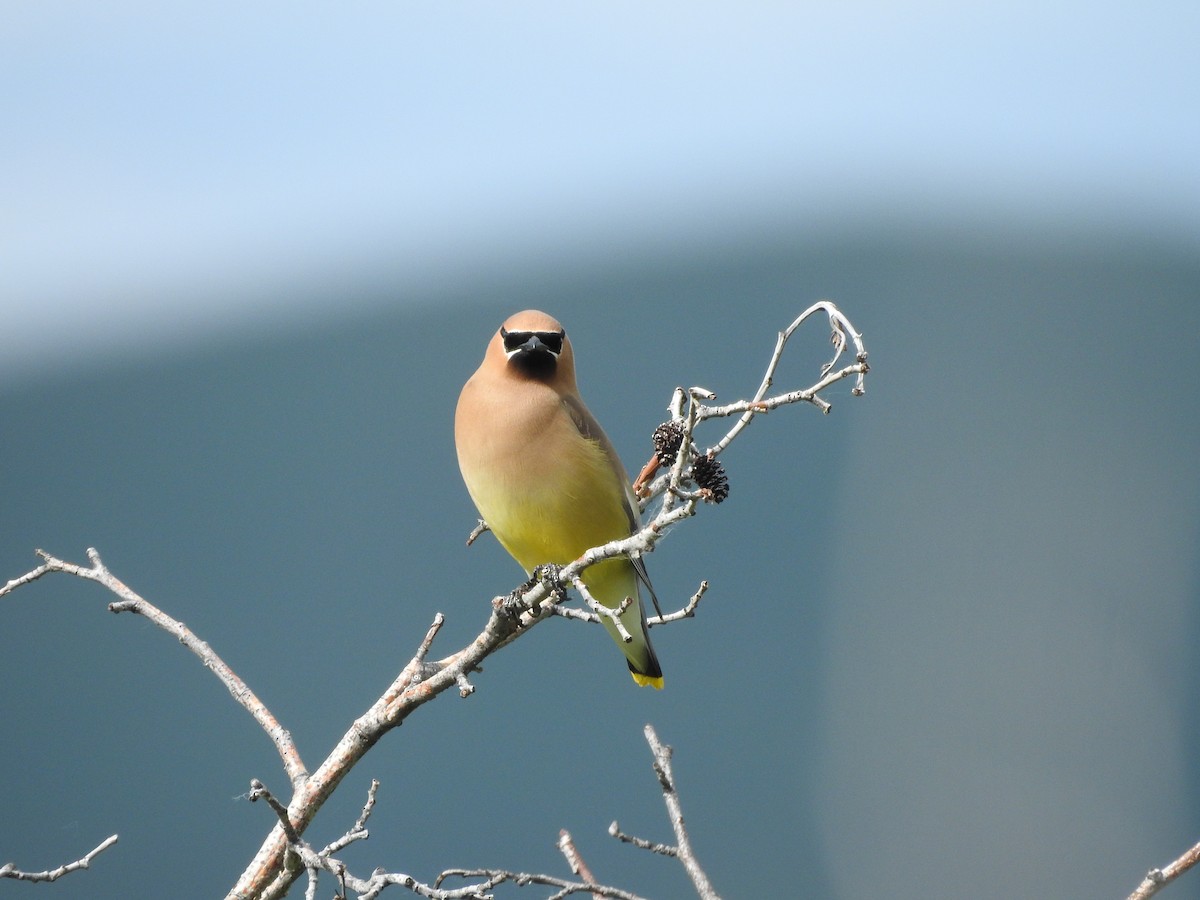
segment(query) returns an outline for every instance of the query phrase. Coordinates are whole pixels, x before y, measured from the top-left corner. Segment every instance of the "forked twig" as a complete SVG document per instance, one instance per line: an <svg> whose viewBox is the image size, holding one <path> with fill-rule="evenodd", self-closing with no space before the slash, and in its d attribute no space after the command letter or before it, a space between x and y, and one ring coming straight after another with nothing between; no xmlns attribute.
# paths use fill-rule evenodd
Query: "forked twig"
<svg viewBox="0 0 1200 900"><path fill-rule="evenodd" d="M652 725L646 724L644 734L654 757L653 766L663 793L664 801L676 840L675 846L655 843L625 834L615 820L609 827L609 833L619 840L649 851L678 858L683 865L701 900L721 900L696 858L685 824L671 765L672 748L660 741Z"/></svg>

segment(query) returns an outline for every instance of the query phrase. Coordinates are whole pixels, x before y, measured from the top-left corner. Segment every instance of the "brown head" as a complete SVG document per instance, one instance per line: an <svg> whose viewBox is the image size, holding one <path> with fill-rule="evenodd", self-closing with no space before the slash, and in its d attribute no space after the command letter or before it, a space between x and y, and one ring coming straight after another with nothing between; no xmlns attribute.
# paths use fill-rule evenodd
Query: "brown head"
<svg viewBox="0 0 1200 900"><path fill-rule="evenodd" d="M488 345L485 357L485 365L491 366L494 371L504 371L510 376L544 383L560 391L571 392L576 391L575 370L571 345L561 324L546 313L536 310L526 310L513 315L505 321Z"/></svg>

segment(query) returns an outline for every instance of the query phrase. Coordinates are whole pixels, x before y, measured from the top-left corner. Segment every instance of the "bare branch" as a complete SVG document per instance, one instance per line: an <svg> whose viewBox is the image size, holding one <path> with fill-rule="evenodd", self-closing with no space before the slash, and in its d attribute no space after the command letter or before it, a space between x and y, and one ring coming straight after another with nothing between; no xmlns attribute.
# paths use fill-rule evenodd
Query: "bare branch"
<svg viewBox="0 0 1200 900"><path fill-rule="evenodd" d="M93 859L113 845L118 842L118 834L113 834L107 838L83 857L75 861L60 866L54 869L41 872L27 872L16 868L13 863L7 863L0 867L0 878L37 882L52 882L72 872L89 868Z"/></svg>
<svg viewBox="0 0 1200 900"><path fill-rule="evenodd" d="M365 839L368 835L365 825L375 805L379 781L372 781L365 804L358 818L348 831L318 852L298 835L287 809L258 780L252 780L249 798L252 802L261 799L265 800L277 816L286 838L286 851L297 859L307 875L306 897L315 898L321 871L330 872L338 880L339 896L346 896L347 888L364 898L375 897L390 885L400 885L420 896L443 900L457 900L461 898L485 898L493 883L486 882L452 890L444 890L423 883L408 875L377 870L367 879L354 876L343 861L333 855L355 841Z"/></svg>
<svg viewBox="0 0 1200 900"><path fill-rule="evenodd" d="M651 627L672 622L694 617L700 600L709 588L708 581L702 581L697 592L692 595L684 606L674 611L654 616L648 616L647 625ZM602 616L588 609L580 609L559 604L553 604L543 609L554 615L598 625L603 621Z"/></svg>
<svg viewBox="0 0 1200 900"><path fill-rule="evenodd" d="M675 847L650 842L643 839L624 834L614 820L608 832L619 840L653 852L676 857L681 861L701 900L721 900L694 854L684 820L671 766L672 747L661 743L652 725L646 724L644 734L654 757L653 766L663 792L666 807L676 839Z"/></svg>
<svg viewBox="0 0 1200 900"><path fill-rule="evenodd" d="M591 893L595 897L609 898L609 900L646 900L637 894L615 887L596 883L574 882L548 875L489 869L448 869L441 874L437 880L437 884L450 877L469 878L487 878L492 881L493 886L508 882L520 887L532 885L540 885L561 888L547 900L553 900L579 893Z"/></svg>
<svg viewBox="0 0 1200 900"><path fill-rule="evenodd" d="M589 867L578 850L570 834L566 829L562 829L559 836L558 847L565 857L572 872L580 877L586 882L595 884L596 880ZM598 893L592 893L594 900L602 900L603 895Z"/></svg>
<svg viewBox="0 0 1200 900"><path fill-rule="evenodd" d="M260 799L264 800L276 815L279 820L289 842L295 843L299 842L299 837L291 821L287 810L259 780L253 779L251 783L251 789L248 796L250 802L255 802Z"/></svg>
<svg viewBox="0 0 1200 900"><path fill-rule="evenodd" d="M663 512L675 505L672 496L682 499L707 499L702 492L689 492L682 488L689 459L704 455L715 457L722 453L756 416L785 405L807 401L827 414L832 406L819 395L833 384L853 375L857 377L851 393L857 397L865 392L865 375L869 370L866 351L860 335L841 311L831 301L820 301L807 309L780 333L758 389L752 397L719 406L704 403L716 398L713 392L701 387L676 388L668 408L673 421L685 431L682 446L669 472L655 476L662 462L653 457L638 476L636 494L644 511L655 497L664 494ZM832 329L833 358L821 368L821 378L809 388L768 396L787 342L794 332L811 316L822 310L827 315ZM738 415L739 419L717 443L701 453L692 441L692 434L696 426L708 420ZM854 349L856 362L836 371L835 366L851 345Z"/></svg>
<svg viewBox="0 0 1200 900"><path fill-rule="evenodd" d="M797 317L784 331L780 332L760 386L751 400L747 401L744 409L706 408L701 415L702 419L731 414L736 411L744 412L738 423L709 451L716 455L723 451L752 420L755 415L786 403L811 402L824 412L829 412L829 404L817 396L820 391L837 381L854 373L858 376L852 393L857 396L865 392L864 378L868 368L866 351L859 334L848 320L832 302L823 300L815 303ZM774 382L774 376L789 338L812 314L823 310L829 318L835 352L832 360L822 368L822 379L806 391L797 391L767 400L767 394ZM853 343L856 353L856 363L836 373L832 370L847 347L847 340Z"/></svg>
<svg viewBox="0 0 1200 900"><path fill-rule="evenodd" d="M99 583L119 598L107 607L114 613L131 612L143 616L174 637L195 654L208 669L222 682L233 697L255 720L273 742L289 779L295 786L307 776L307 771L290 734L239 676L226 664L208 644L201 640L185 625L166 614L130 589L107 569L95 548L88 548L87 554L92 563L90 568L62 561L38 549L46 563L23 576L8 583L0 594L52 572L61 572Z"/></svg>
<svg viewBox="0 0 1200 900"><path fill-rule="evenodd" d="M675 846L652 842L642 838L627 834L620 829L618 822L614 820L610 825L608 831L610 835L620 841L651 852L674 858L679 855Z"/></svg>
<svg viewBox="0 0 1200 900"><path fill-rule="evenodd" d="M474 690L466 679L484 658L509 643L539 619L531 611L550 596L544 584L537 583L522 598L522 606L514 612L502 597L497 599L484 630L465 648L435 663L425 662L426 641L376 702L354 721L321 765L296 789L288 807L289 821L301 835L344 776L387 731L401 724L412 712L452 686L458 686L464 696ZM228 897L233 898L270 898L283 896L300 872L282 865L290 844L281 824L272 830ZM371 881L368 890L376 893L391 883L404 884L414 891L419 882L406 875L393 877L385 874ZM355 889L347 875L347 885ZM292 850L303 857L297 846ZM473 896L466 892L455 896Z"/></svg>
<svg viewBox="0 0 1200 900"><path fill-rule="evenodd" d="M1129 895L1128 900L1143 900L1152 896L1200 862L1200 843L1198 843L1164 868L1160 869L1152 869L1133 893Z"/></svg>
<svg viewBox="0 0 1200 900"><path fill-rule="evenodd" d="M566 606L562 604L553 604L544 608L551 614L565 618L577 620L594 624L599 624L602 620L597 614L589 610Z"/></svg>
<svg viewBox="0 0 1200 900"><path fill-rule="evenodd" d="M589 893L598 900L644 900L634 893L615 887L596 883L584 865L579 873L584 881L572 881L548 875L496 869L452 869L442 872L433 884L427 884L406 873L375 870L367 879L352 874L345 863L326 851L316 851L302 839L288 844L287 850L296 857L308 875L307 895L315 896L320 872L331 872L338 880L341 897L352 891L363 900L374 900L388 887L398 886L428 900L493 900L491 890L500 884L510 883L518 887L537 885L559 888L550 900L580 893ZM443 887L447 878L464 878L473 882L456 888ZM357 823L345 837L356 834ZM566 842L571 838L564 832Z"/></svg>
<svg viewBox="0 0 1200 900"><path fill-rule="evenodd" d="M709 588L709 582L705 579L683 608L673 612L647 618L647 626L650 627L693 617L700 600Z"/></svg>
<svg viewBox="0 0 1200 900"><path fill-rule="evenodd" d="M477 522L476 526L470 533L466 542L466 546L471 546L475 540L490 529L485 520L481 518Z"/></svg>
<svg viewBox="0 0 1200 900"><path fill-rule="evenodd" d="M329 872L338 880L339 896L345 897L348 889L365 899L377 897L388 886L399 885L420 896L440 900L482 900L490 897L489 889L505 879L493 879L451 890L425 884L405 873L389 873L379 869L364 879L352 874L344 862L332 854L353 842L367 837L365 824L373 809L379 784L374 780L369 790L367 800L359 817L354 824L344 835L318 851L300 837L293 826L288 812L261 783L256 780L251 783L250 800L264 799L276 814L287 839L286 851L297 859L307 875L306 897L315 898L321 871Z"/></svg>
<svg viewBox="0 0 1200 900"><path fill-rule="evenodd" d="M423 664L434 639L444 623L445 618L442 613L438 612L426 634L420 643L415 654L406 670L413 669L412 684L419 682L424 675Z"/></svg>
<svg viewBox="0 0 1200 900"><path fill-rule="evenodd" d="M369 835L366 824L376 802L376 797L380 781L373 779L368 790L368 796L360 815L352 827L344 835L328 845L320 851L322 855L332 855L355 841L368 839Z"/></svg>
<svg viewBox="0 0 1200 900"><path fill-rule="evenodd" d="M473 694L475 689L464 672L458 672L455 677L456 684L458 685L460 697L465 698Z"/></svg>
<svg viewBox="0 0 1200 900"><path fill-rule="evenodd" d="M605 619L612 622L618 634L623 642L628 643L632 641L632 637L622 622L620 618L629 608L632 603L632 597L625 597L617 607L610 608L602 604L594 598L582 580L579 576L573 576L570 581L583 598L592 612L603 620Z"/></svg>
<svg viewBox="0 0 1200 900"><path fill-rule="evenodd" d="M48 561L27 573L6 583L0 590L0 598L21 586L37 580L49 572L65 571L63 566L68 565L56 560L52 563L48 554L39 549L34 552Z"/></svg>
<svg viewBox="0 0 1200 900"><path fill-rule="evenodd" d="M664 794L664 800L676 838L676 852L702 900L721 900L694 855L686 828L671 765L672 748L661 743L653 727L647 723L644 732L655 759L654 767Z"/></svg>

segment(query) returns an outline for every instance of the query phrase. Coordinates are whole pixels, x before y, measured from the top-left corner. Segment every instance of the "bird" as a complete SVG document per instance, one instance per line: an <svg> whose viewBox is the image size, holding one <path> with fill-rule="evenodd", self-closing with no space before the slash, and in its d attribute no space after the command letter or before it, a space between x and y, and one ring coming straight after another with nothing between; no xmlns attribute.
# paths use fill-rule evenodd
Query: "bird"
<svg viewBox="0 0 1200 900"><path fill-rule="evenodd" d="M511 315L488 342L482 363L463 387L456 406L454 433L459 468L473 503L501 545L529 575L541 564L568 565L590 548L632 535L639 526L638 506L615 448L585 404L577 388L573 347L561 323L537 309ZM619 620L633 640L623 641L612 619L601 619L624 653L633 680L640 686L663 687L663 674L650 640L640 587L655 597L640 555L614 557L588 567L580 576L590 594L610 610L631 599Z"/></svg>

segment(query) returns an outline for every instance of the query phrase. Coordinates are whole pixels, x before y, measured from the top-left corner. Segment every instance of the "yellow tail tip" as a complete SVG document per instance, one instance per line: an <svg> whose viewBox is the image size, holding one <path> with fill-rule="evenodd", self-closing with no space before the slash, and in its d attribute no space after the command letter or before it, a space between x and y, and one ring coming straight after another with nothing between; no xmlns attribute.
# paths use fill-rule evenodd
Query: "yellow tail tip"
<svg viewBox="0 0 1200 900"><path fill-rule="evenodd" d="M630 671L633 679L638 685L643 687L647 686L651 686L658 690L663 689L664 684L664 680L662 676L653 677Z"/></svg>

